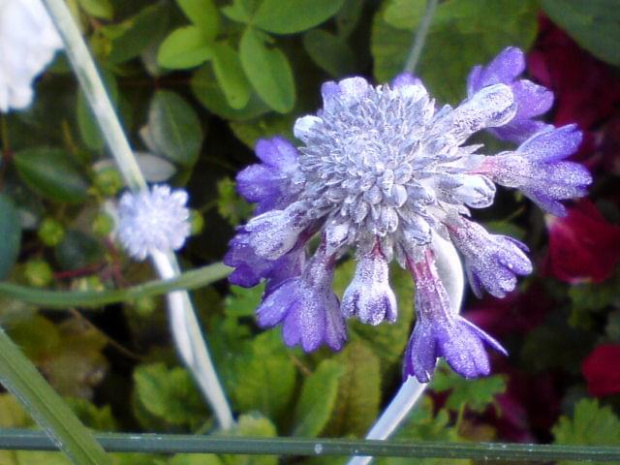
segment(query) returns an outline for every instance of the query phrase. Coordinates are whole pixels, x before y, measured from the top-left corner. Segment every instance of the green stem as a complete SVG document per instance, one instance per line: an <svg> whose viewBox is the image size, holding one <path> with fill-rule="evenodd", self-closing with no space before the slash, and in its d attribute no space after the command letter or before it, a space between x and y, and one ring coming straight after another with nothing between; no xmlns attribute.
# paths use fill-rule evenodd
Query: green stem
<svg viewBox="0 0 620 465"><path fill-rule="evenodd" d="M413 74L421 56L425 43L430 27L431 21L437 7L438 0L427 0L426 10L424 15L418 26L406 63L403 70Z"/></svg>
<svg viewBox="0 0 620 465"><path fill-rule="evenodd" d="M60 449L75 463L79 465L101 465L112 464L112 460L105 452L101 446L73 413L60 397L45 380L34 366L14 344L1 328L0 330L0 380L7 390L16 396L39 425L47 431L49 438L40 432L40 438L56 449Z"/></svg>
<svg viewBox="0 0 620 465"><path fill-rule="evenodd" d="M67 55L110 151L114 157L128 187L135 191L147 189L147 185L108 95L84 40L64 0L43 0L45 5L63 40ZM183 318L170 318L171 330L176 342L185 341L192 350L191 354L179 347L184 363L189 366L206 399L211 405L223 430L233 427L233 417L222 387L211 363L206 363L210 356L190 299L186 292L182 300L183 308L169 309L169 313L177 315L179 311L184 313ZM180 273L179 266L174 254L168 253L157 258L151 257L160 277L166 280ZM204 379L213 380L214 384L204 385Z"/></svg>
<svg viewBox="0 0 620 465"><path fill-rule="evenodd" d="M125 289L96 291L57 291L37 289L6 282L0 282L0 294L27 303L47 308L63 309L76 307L85 308L99 308L107 305L161 295L174 290L190 290L206 286L226 277L230 274L232 269L220 263L217 263L186 272L169 279L152 281Z"/></svg>
<svg viewBox="0 0 620 465"><path fill-rule="evenodd" d="M182 435L100 433L94 435L108 452L143 453L160 453L164 454L183 453L247 454L256 455L300 456L330 456L369 455L389 457L468 459L483 461L537 462L564 461L587 461L620 463L620 446L553 445L493 443L415 442L410 441L400 442L374 440L289 438L255 438ZM57 450L56 446L41 432L29 430L0 430L0 448L7 450Z"/></svg>

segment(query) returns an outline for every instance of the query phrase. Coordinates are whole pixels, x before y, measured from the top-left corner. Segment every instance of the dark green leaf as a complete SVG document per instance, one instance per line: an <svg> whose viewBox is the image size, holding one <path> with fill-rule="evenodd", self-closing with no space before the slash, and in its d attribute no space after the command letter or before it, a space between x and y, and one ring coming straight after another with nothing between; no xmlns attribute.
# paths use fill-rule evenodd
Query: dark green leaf
<svg viewBox="0 0 620 465"><path fill-rule="evenodd" d="M51 200L69 203L80 203L86 200L89 183L79 168L76 162L68 153L61 149L45 148L35 148L22 151L15 155L15 164L22 179L29 187L44 197Z"/></svg>
<svg viewBox="0 0 620 465"><path fill-rule="evenodd" d="M243 109L236 110L229 106L226 98L217 81L212 66L208 65L201 68L193 76L191 82L191 87L194 95L202 105L212 112L225 119L236 121L243 121L251 119L263 114L270 110L261 99L253 92L248 103Z"/></svg>
<svg viewBox="0 0 620 465"><path fill-rule="evenodd" d="M15 207L11 198L3 194L0 194L0 238L2 238L2 242L0 245L0 280L5 279L10 272L18 257L21 243L21 228L19 215Z"/></svg>
<svg viewBox="0 0 620 465"><path fill-rule="evenodd" d="M84 268L94 264L102 259L104 251L99 241L88 235L82 232L74 230L67 231L63 240L55 249L55 256L61 268L65 270L72 270Z"/></svg>
<svg viewBox="0 0 620 465"><path fill-rule="evenodd" d="M620 6L616 0L542 0L542 7L550 18L572 36L578 43L600 59L614 65L620 65Z"/></svg>
<svg viewBox="0 0 620 465"><path fill-rule="evenodd" d="M237 110L241 109L247 106L251 93L250 85L246 77L237 51L227 43L217 43L214 48L213 65L216 78L230 107Z"/></svg>
<svg viewBox="0 0 620 465"><path fill-rule="evenodd" d="M303 39L304 47L314 62L320 67L334 77L338 77L351 74L355 71L355 57L352 50L344 40L327 31L321 30L313 30L305 34Z"/></svg>
<svg viewBox="0 0 620 465"><path fill-rule="evenodd" d="M185 167L191 167L197 160L204 136L200 122L193 108L180 96L170 91L159 91L154 94L149 110L148 127L152 141L159 150L160 154Z"/></svg>
<svg viewBox="0 0 620 465"><path fill-rule="evenodd" d="M165 68L174 69L183 69L195 67L212 58L213 54L213 46L211 42L202 32L197 26L187 26L172 31L161 44L158 52L157 59L159 65Z"/></svg>
<svg viewBox="0 0 620 465"><path fill-rule="evenodd" d="M320 363L315 372L305 380L297 407L294 431L294 436L315 437L319 435L329 421L331 413L335 406L338 392L339 381L345 372L345 367L334 360L325 360Z"/></svg>
<svg viewBox="0 0 620 465"><path fill-rule="evenodd" d="M94 118L82 89L78 92L77 107L77 119L78 125L82 139L88 148L95 151L102 151L105 144L101 135L101 131ZM109 96L114 104L118 104L118 86L114 74L106 70L102 70L101 75L106 87Z"/></svg>
<svg viewBox="0 0 620 465"><path fill-rule="evenodd" d="M286 113L293 109L295 101L295 84L290 64L286 56L280 49L268 46L265 41L266 37L255 29L247 28L242 37L240 45L240 55L243 68L250 82L260 97L272 108L281 113Z"/></svg>
<svg viewBox="0 0 620 465"><path fill-rule="evenodd" d="M271 138L275 136L280 136L292 140L294 137L292 130L297 115L291 113L284 115L275 114L271 114L256 118L250 121L234 121L229 124L236 137L253 150L258 140L262 138Z"/></svg>
<svg viewBox="0 0 620 465"><path fill-rule="evenodd" d="M211 41L214 40L217 35L219 26L219 17L217 8L213 0L177 0L178 4L190 21L201 30L204 35Z"/></svg>
<svg viewBox="0 0 620 465"><path fill-rule="evenodd" d="M342 6L345 0L263 0L252 19L252 24L272 33L285 34L295 33L309 29L325 21L335 14Z"/></svg>

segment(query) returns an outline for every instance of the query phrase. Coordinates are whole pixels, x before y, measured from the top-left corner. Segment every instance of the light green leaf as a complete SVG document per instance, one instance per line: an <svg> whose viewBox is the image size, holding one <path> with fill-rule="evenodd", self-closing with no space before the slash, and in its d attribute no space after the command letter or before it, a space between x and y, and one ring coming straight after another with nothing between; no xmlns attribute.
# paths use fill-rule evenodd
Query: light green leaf
<svg viewBox="0 0 620 465"><path fill-rule="evenodd" d="M316 64L334 77L338 77L351 74L355 71L355 57L352 50L345 41L331 33L323 30L312 30L304 35L303 41L305 49Z"/></svg>
<svg viewBox="0 0 620 465"><path fill-rule="evenodd" d="M616 66L620 65L620 6L616 0L542 0L542 7L550 18L567 32L583 47L600 59Z"/></svg>
<svg viewBox="0 0 620 465"><path fill-rule="evenodd" d="M332 418L327 430L331 435L340 436L352 435L363 436L378 416L381 397L381 376L379 359L368 346L360 341L356 341L348 344L343 352L337 356L336 360L347 369L340 381L337 398Z"/></svg>
<svg viewBox="0 0 620 465"><path fill-rule="evenodd" d="M240 55L243 68L250 82L258 94L265 103L275 110L281 113L286 113L292 110L295 102L295 84L290 64L285 54L279 49L275 47L269 48L265 42L266 38L262 33L251 28L247 28L242 37L240 45Z"/></svg>
<svg viewBox="0 0 620 465"><path fill-rule="evenodd" d="M261 115L269 111L269 109L261 99L253 91L250 97L248 104L243 108L238 110L234 109L229 105L225 96L217 81L213 70L211 66L207 65L199 69L193 76L191 82L192 92L199 102L210 111L227 120L240 121L245 121Z"/></svg>
<svg viewBox="0 0 620 465"><path fill-rule="evenodd" d="M21 227L19 215L11 198L3 194L0 194L0 238L2 238L2 242L0 245L0 280L5 279L10 272L18 257L21 243Z"/></svg>
<svg viewBox="0 0 620 465"><path fill-rule="evenodd" d="M338 12L345 0L263 0L251 21L252 24L272 33L283 34L291 34L309 29L322 23Z"/></svg>
<svg viewBox="0 0 620 465"><path fill-rule="evenodd" d="M333 360L324 360L318 366L314 373L305 380L297 407L294 431L294 436L313 437L318 436L327 424L330 418L331 413L335 406L338 392L339 381L345 372L345 367Z"/></svg>
<svg viewBox="0 0 620 465"><path fill-rule="evenodd" d="M230 107L237 110L244 108L248 104L251 93L250 85L246 77L240 61L239 55L235 49L227 43L217 43L214 48L213 65L216 78L223 92Z"/></svg>
<svg viewBox="0 0 620 465"><path fill-rule="evenodd" d="M217 35L219 27L219 17L218 10L213 0L177 0L178 4L190 21L201 30L206 37L211 41L214 40Z"/></svg>
<svg viewBox="0 0 620 465"><path fill-rule="evenodd" d="M267 418L255 413L242 415L238 418L238 424L236 429L232 431L232 435L237 436L273 438L277 436L277 432L273 423ZM250 455L240 455L226 455L222 457L223 461L225 465L278 465L278 457L272 456Z"/></svg>
<svg viewBox="0 0 620 465"><path fill-rule="evenodd" d="M597 445L616 446L620 445L620 420L609 406L601 407L596 399L582 399L575 407L573 418L562 416L552 430L555 437L555 443L565 445L585 445L592 446ZM573 461L560 461L559 465L576 465L583 462ZM603 465L603 462L590 462L594 465Z"/></svg>
<svg viewBox="0 0 620 465"><path fill-rule="evenodd" d="M437 392L445 392L450 391L449 395L446 401L445 407L458 412L464 406L475 412L482 412L491 405L497 406L495 402L495 397L506 391L506 380L504 376L497 375L471 380L465 379L451 371L445 370L437 370L429 388Z"/></svg>
<svg viewBox="0 0 620 465"><path fill-rule="evenodd" d="M236 226L251 215L253 208L247 201L238 194L236 187L236 183L227 176L217 182L217 205L218 213L229 222L232 226ZM254 307L250 309L248 315L252 314L256 307L256 305L260 300L260 294L253 302ZM262 294L262 288L259 293ZM251 289L258 289L256 287ZM233 288L233 293L235 292Z"/></svg>
<svg viewBox="0 0 620 465"><path fill-rule="evenodd" d="M47 148L35 148L22 151L15 155L14 161L21 178L29 187L42 196L50 200L68 203L80 203L86 200L89 182L79 168L76 162L68 153L61 149Z"/></svg>
<svg viewBox="0 0 620 465"><path fill-rule="evenodd" d="M439 4L432 22L426 44L416 74L420 75L433 95L446 102L455 103L464 97L466 77L474 65L487 63L500 51L509 44L527 49L536 37L538 20L538 6L536 0L448 0ZM371 49L375 64L375 74L378 81L385 82L401 72L410 49L413 32L422 17L426 4L426 0L390 0L375 14L371 42Z"/></svg>
<svg viewBox="0 0 620 465"><path fill-rule="evenodd" d="M260 302L264 292L264 285L262 283L251 288L245 288L237 286L231 286L231 293L225 299L225 314L237 317L252 316L257 308Z"/></svg>
<svg viewBox="0 0 620 465"><path fill-rule="evenodd" d="M204 134L198 118L192 107L181 96L169 91L159 91L154 94L149 110L148 127L152 141L159 150L160 154L174 162L186 167L191 167L196 162L204 138Z"/></svg>
<svg viewBox="0 0 620 465"><path fill-rule="evenodd" d="M231 4L225 6L221 9L222 13L230 19L237 22L246 23L250 22L251 16L251 12L247 8L243 0L233 0Z"/></svg>
<svg viewBox="0 0 620 465"><path fill-rule="evenodd" d="M110 0L78 0L81 7L90 15L99 18L108 20L112 19L113 15L113 6Z"/></svg>
<svg viewBox="0 0 620 465"><path fill-rule="evenodd" d="M158 64L163 67L171 69L185 69L198 66L213 57L213 46L208 39L198 27L194 26L188 26L179 28L171 32L162 43L160 46L157 57Z"/></svg>

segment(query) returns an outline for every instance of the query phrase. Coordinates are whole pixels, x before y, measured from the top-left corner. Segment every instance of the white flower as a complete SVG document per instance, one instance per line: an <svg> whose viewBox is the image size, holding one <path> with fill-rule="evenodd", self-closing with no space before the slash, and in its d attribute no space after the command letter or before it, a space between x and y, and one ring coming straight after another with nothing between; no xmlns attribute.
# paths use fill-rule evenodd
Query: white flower
<svg viewBox="0 0 620 465"><path fill-rule="evenodd" d="M189 195L183 190L171 191L170 187L165 185L156 185L149 191L142 191L138 193L126 192L120 199L118 210L119 219L118 236L122 244L129 254L139 260L145 259L148 254L157 251L163 252L180 249L184 245L186 238L190 235L189 211L186 205Z"/></svg>
<svg viewBox="0 0 620 465"><path fill-rule="evenodd" d="M22 109L27 107L31 104L33 96L32 82L52 60L56 51L62 48L62 41L44 7L40 0L0 0L0 111L6 112L12 109Z"/></svg>

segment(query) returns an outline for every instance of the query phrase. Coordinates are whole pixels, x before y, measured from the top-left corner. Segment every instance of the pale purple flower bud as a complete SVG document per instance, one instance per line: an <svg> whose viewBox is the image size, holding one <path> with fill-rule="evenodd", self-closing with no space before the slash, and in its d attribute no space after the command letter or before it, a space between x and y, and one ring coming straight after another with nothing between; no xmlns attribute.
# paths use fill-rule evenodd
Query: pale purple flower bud
<svg viewBox="0 0 620 465"><path fill-rule="evenodd" d="M353 280L346 290L344 294L341 306L341 310L344 316L349 317L357 316L362 322L375 326L386 320L390 322L396 321L397 315L397 307L396 298L389 284L389 269L387 261L377 246L368 254L359 259Z"/></svg>
<svg viewBox="0 0 620 465"><path fill-rule="evenodd" d="M513 47L507 47L493 61L486 66L475 66L469 74L467 89L470 97L485 87L497 84L504 84L509 85L513 93L516 106L516 113L513 119L506 124L489 130L500 139L515 142L522 142L534 134L551 126L533 119L545 113L551 108L554 99L551 91L526 79L517 79L525 70L525 55L520 49Z"/></svg>
<svg viewBox="0 0 620 465"><path fill-rule="evenodd" d="M516 287L517 280L516 275L526 275L532 272L532 264L524 252L528 251L527 247L517 240L507 236L490 234L481 225L462 219L456 224L447 226L452 240L465 259L465 267L468 278L474 292L480 298L484 289L495 297L502 298Z"/></svg>
<svg viewBox="0 0 620 465"><path fill-rule="evenodd" d="M131 256L139 260L143 260L151 253L156 251L163 252L181 249L190 233L189 211L186 205L188 198L187 192L180 189L172 191L168 185L157 185L148 190L135 193L131 192L124 193L119 201L118 210L119 221L118 228L118 237L123 246Z"/></svg>
<svg viewBox="0 0 620 465"><path fill-rule="evenodd" d="M487 344L502 354L506 354L505 348L483 331L457 314L455 309L450 308L450 302L446 291L437 274L432 254L429 249L420 261L410 266L416 281L415 307L416 311L416 323L404 355L403 377L414 376L419 382L426 383L430 381L439 357L443 357L453 370L466 378L474 378L490 374L490 362L483 344Z"/></svg>
<svg viewBox="0 0 620 465"><path fill-rule="evenodd" d="M289 346L301 346L305 352L312 352L324 344L334 350L341 350L347 338L345 322L340 312L338 299L331 288L333 276L334 258L325 253L325 247L321 246L309 262L301 276L285 281L263 300L256 313L259 326L266 328L281 324L284 342Z"/></svg>

